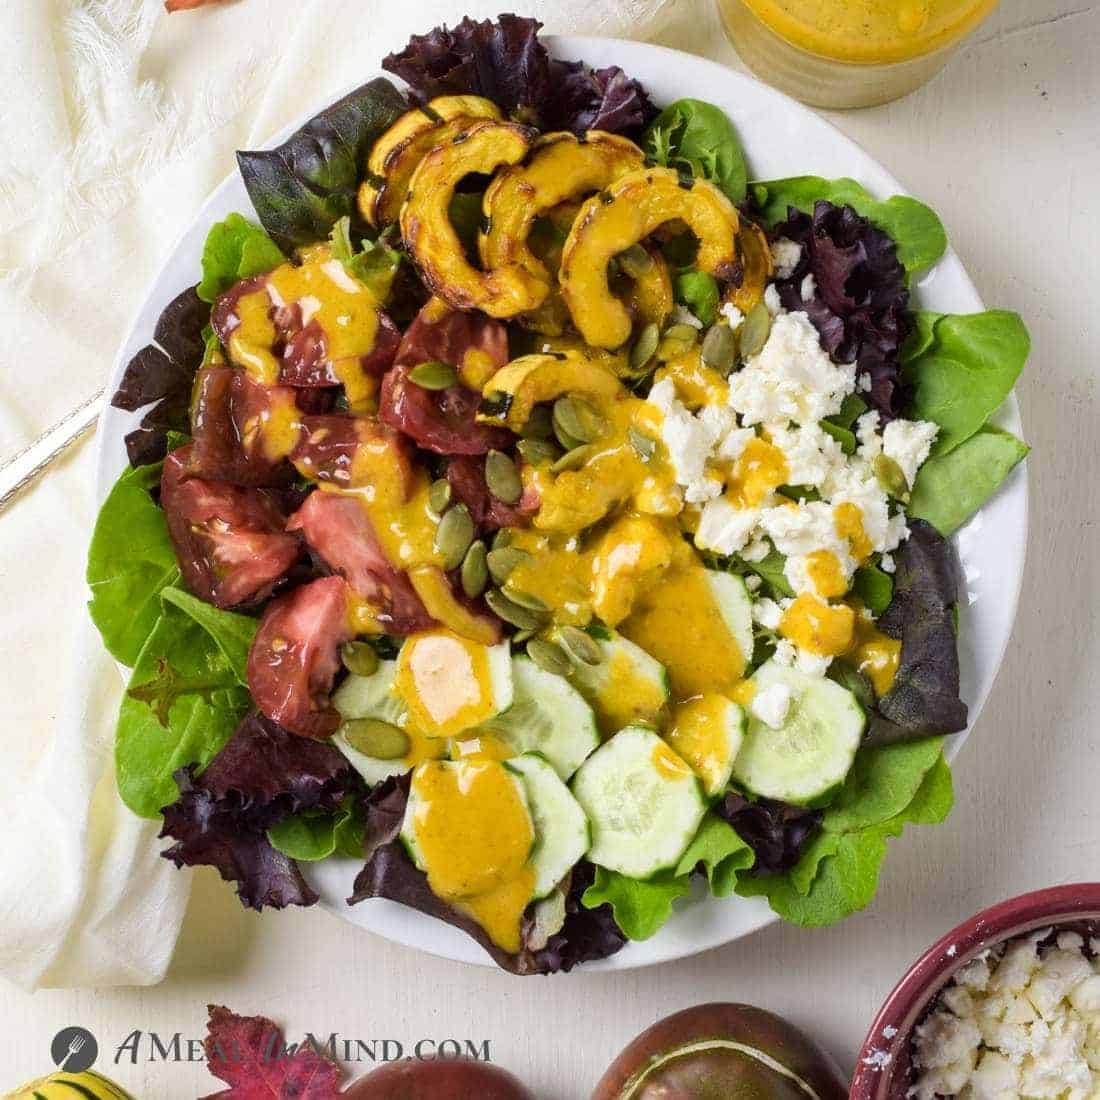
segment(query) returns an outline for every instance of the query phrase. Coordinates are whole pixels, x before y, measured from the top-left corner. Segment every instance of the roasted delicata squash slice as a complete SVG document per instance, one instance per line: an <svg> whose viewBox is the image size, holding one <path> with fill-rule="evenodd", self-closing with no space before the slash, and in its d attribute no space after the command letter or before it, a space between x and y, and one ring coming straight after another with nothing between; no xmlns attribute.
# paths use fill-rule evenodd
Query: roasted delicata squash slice
<svg viewBox="0 0 1100 1100"><path fill-rule="evenodd" d="M502 425L518 431L525 425L535 404L552 401L566 394L574 394L611 401L624 392L621 383L611 371L579 352L532 354L514 360L496 373L486 385L477 419Z"/></svg>
<svg viewBox="0 0 1100 1100"><path fill-rule="evenodd" d="M396 222L413 174L423 157L435 146L448 144L463 130L480 120L500 120L500 109L490 100L473 95L440 96L402 115L373 145L368 159L367 176L358 193L359 208L366 221L377 228Z"/></svg>
<svg viewBox="0 0 1100 1100"><path fill-rule="evenodd" d="M437 146L424 156L414 173L400 216L401 233L420 270L423 280L436 295L460 310L478 309L493 317L511 317L526 309L532 300L542 301L550 287L517 263L481 272L468 261L448 213L457 186L468 174L492 174L503 165L515 165L524 159L530 147L531 130L517 124L487 121L461 131L446 145Z"/></svg>
<svg viewBox="0 0 1100 1100"><path fill-rule="evenodd" d="M629 173L585 203L572 228L564 249L560 276L562 291L575 325L591 346L618 347L630 338L633 323L628 308L613 295L608 279L608 264L612 258L640 242L665 223L681 219L699 240L697 267L724 282L740 279L740 261L737 249L740 216L728 197L706 180L685 181L672 169L650 168Z"/></svg>
<svg viewBox="0 0 1100 1100"><path fill-rule="evenodd" d="M536 219L563 203L584 197L608 187L620 177L643 166L644 154L634 143L620 136L591 130L581 139L571 133L552 133L541 137L524 163L498 173L485 193L483 207L487 225L479 240L479 249L483 265L491 269L519 263L549 288L553 276L530 247L528 240ZM534 300L528 308L535 309L542 302Z"/></svg>
<svg viewBox="0 0 1100 1100"><path fill-rule="evenodd" d="M746 220L741 223L741 230L738 241L743 272L740 286L730 286L725 299L747 314L756 305L762 301L765 288L773 273L771 253L764 231L756 223Z"/></svg>

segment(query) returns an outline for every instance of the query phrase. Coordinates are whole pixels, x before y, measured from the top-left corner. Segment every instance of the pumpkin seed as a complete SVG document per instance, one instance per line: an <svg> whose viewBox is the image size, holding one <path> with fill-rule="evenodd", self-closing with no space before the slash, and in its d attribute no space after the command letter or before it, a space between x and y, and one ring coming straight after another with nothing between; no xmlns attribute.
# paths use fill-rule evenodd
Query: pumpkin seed
<svg viewBox="0 0 1100 1100"><path fill-rule="evenodd" d="M573 448L551 465L551 472L557 474L568 471L576 470L583 466L594 451L594 447L588 443Z"/></svg>
<svg viewBox="0 0 1100 1100"><path fill-rule="evenodd" d="M503 590L506 597L519 606L537 613L545 613L549 610L545 602L535 595L514 588L506 584Z"/></svg>
<svg viewBox="0 0 1100 1100"><path fill-rule="evenodd" d="M635 243L618 255L619 267L622 272L629 277L636 280L647 274L652 268L654 264L653 258L641 243Z"/></svg>
<svg viewBox="0 0 1100 1100"><path fill-rule="evenodd" d="M581 443L592 443L607 432L607 423L598 411L588 402L576 396L566 395L556 400L553 410L553 421L556 429L560 429L566 436Z"/></svg>
<svg viewBox="0 0 1100 1100"><path fill-rule="evenodd" d="M597 643L585 632L574 626L564 626L559 633L559 639L566 652L579 663L590 666L600 665L604 659L604 655Z"/></svg>
<svg viewBox="0 0 1100 1100"><path fill-rule="evenodd" d="M642 328L630 352L630 368L636 372L641 372L653 358L657 350L660 340L660 334L659 327L655 322L651 322Z"/></svg>
<svg viewBox="0 0 1100 1100"><path fill-rule="evenodd" d="M899 464L895 460L884 453L879 453L872 462L872 469L881 488L891 497L904 503L909 500L910 487L903 471Z"/></svg>
<svg viewBox="0 0 1100 1100"><path fill-rule="evenodd" d="M585 445L583 441L571 435L555 420L554 425L554 437L560 445L565 451L570 451L580 446Z"/></svg>
<svg viewBox="0 0 1100 1100"><path fill-rule="evenodd" d="M502 452L492 450L486 455L485 470L486 485L493 497L507 504L515 504L520 498L523 491L522 481L513 461Z"/></svg>
<svg viewBox="0 0 1100 1100"><path fill-rule="evenodd" d="M352 641L344 644L341 650L341 658L346 669L354 675L366 677L377 671L379 660L376 650L369 643Z"/></svg>
<svg viewBox="0 0 1100 1100"><path fill-rule="evenodd" d="M403 729L384 721L371 718L360 718L346 721L341 726L339 731L353 749L367 756L382 760L394 760L406 756L410 749L410 739Z"/></svg>
<svg viewBox="0 0 1100 1100"><path fill-rule="evenodd" d="M727 324L715 324L709 330L704 339L701 350L701 357L704 364L727 376L732 369L736 355L736 337Z"/></svg>
<svg viewBox="0 0 1100 1100"><path fill-rule="evenodd" d="M528 655L537 666L548 672L561 676L565 676L570 672L572 665L568 656L562 648L554 643L537 638L532 638L527 644L526 650Z"/></svg>
<svg viewBox="0 0 1100 1100"><path fill-rule="evenodd" d="M525 551L515 547L507 546L499 548L495 548L487 554L487 567L490 575L496 585L502 585L515 568L529 559L530 555Z"/></svg>
<svg viewBox="0 0 1100 1100"><path fill-rule="evenodd" d="M510 545L514 537L512 531L506 528L501 528L495 534L492 541L492 549L497 550L502 549Z"/></svg>
<svg viewBox="0 0 1100 1100"><path fill-rule="evenodd" d="M649 461L656 452L656 441L632 426L628 430L628 437L632 447L643 461Z"/></svg>
<svg viewBox="0 0 1100 1100"><path fill-rule="evenodd" d="M533 407L529 416L520 433L523 438L532 438L549 439L553 434L552 414L548 404L540 404Z"/></svg>
<svg viewBox="0 0 1100 1100"><path fill-rule="evenodd" d="M690 325L683 323L678 323L671 326L664 334L661 340L656 353L658 358L663 361L668 361L686 353L694 347L697 336L697 330Z"/></svg>
<svg viewBox="0 0 1100 1100"><path fill-rule="evenodd" d="M467 597L472 599L480 596L487 586L489 577L487 562L487 553L485 545L482 541L478 540L472 543L467 551L462 563L460 577L463 590Z"/></svg>
<svg viewBox="0 0 1100 1100"><path fill-rule="evenodd" d="M512 637L511 641L517 645L524 643L529 640L536 634L539 627L523 630L518 630Z"/></svg>
<svg viewBox="0 0 1100 1100"><path fill-rule="evenodd" d="M517 445L517 450L527 463L534 465L539 465L555 461L561 452L553 443L543 439L521 439Z"/></svg>
<svg viewBox="0 0 1100 1100"><path fill-rule="evenodd" d="M435 515L441 517L450 503L452 495L452 488L448 480L442 478L433 482L430 487L428 500L430 508Z"/></svg>
<svg viewBox="0 0 1100 1100"><path fill-rule="evenodd" d="M461 564L474 537L475 531L471 515L465 504L458 504L446 512L442 517L436 529L434 541L435 549L443 559L442 564L445 572L456 568Z"/></svg>
<svg viewBox="0 0 1100 1100"><path fill-rule="evenodd" d="M485 594L485 600L491 610L501 619L522 630L537 630L542 622L541 618L533 612L520 606L507 597L498 589L489 589Z"/></svg>
<svg viewBox="0 0 1100 1100"><path fill-rule="evenodd" d="M419 387L429 390L442 390L458 384L458 374L455 368L449 364L439 361L426 361L411 369L408 374L408 379Z"/></svg>
<svg viewBox="0 0 1100 1100"><path fill-rule="evenodd" d="M761 351L766 343L771 330L772 318L766 306L762 303L757 303L748 313L740 329L740 348L742 360L756 355Z"/></svg>

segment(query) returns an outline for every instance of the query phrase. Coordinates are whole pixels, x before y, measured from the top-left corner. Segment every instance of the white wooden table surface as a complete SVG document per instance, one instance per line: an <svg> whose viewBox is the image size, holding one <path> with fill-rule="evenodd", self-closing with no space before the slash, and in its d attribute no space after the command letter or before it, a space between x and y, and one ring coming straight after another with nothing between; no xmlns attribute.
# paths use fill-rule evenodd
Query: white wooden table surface
<svg viewBox="0 0 1100 1100"><path fill-rule="evenodd" d="M1032 510L1028 568L1016 631L990 703L955 768L959 807L945 827L913 831L892 848L878 898L869 909L836 929L808 932L778 926L692 960L634 973L517 980L502 973L445 962L390 945L318 911L252 915L210 874L200 874L169 979L154 989L6 994L0 1004L0 1082L4 1086L45 1071L49 1038L65 1024L85 1025L111 1050L134 1029L201 1036L208 1001L279 1018L292 1036L310 1029L366 1038L490 1040L493 1059L521 1073L544 1100L582 1098L615 1052L636 1032L663 1014L708 999L747 1000L785 1014L811 1032L849 1069L872 1015L911 958L953 924L987 904L1039 886L1098 877L1100 814L1097 779L1100 559L1100 7L1085 0L1008 0L934 83L905 101L833 118L939 212L987 303L1021 311L1031 328L1035 349L1020 391L1029 442ZM111 1064L102 1055L99 1064L140 1097L186 1100L216 1090L202 1065ZM712 56L737 63L717 34Z"/></svg>

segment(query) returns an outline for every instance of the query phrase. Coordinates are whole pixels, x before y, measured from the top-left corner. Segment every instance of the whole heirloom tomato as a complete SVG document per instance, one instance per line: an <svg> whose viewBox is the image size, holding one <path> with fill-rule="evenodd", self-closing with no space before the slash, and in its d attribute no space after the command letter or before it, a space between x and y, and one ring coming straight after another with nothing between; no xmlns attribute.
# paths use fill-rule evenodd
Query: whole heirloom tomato
<svg viewBox="0 0 1100 1100"><path fill-rule="evenodd" d="M848 1088L833 1061L797 1029L778 1016L752 1006L728 1003L713 1003L690 1008L660 1020L630 1043L607 1070L592 1093L592 1100L806 1100L846 1100Z"/></svg>
<svg viewBox="0 0 1100 1100"><path fill-rule="evenodd" d="M489 1064L466 1059L393 1062L380 1067L353 1084L342 1096L348 1100L534 1100L533 1096L515 1076L500 1068Z"/></svg>

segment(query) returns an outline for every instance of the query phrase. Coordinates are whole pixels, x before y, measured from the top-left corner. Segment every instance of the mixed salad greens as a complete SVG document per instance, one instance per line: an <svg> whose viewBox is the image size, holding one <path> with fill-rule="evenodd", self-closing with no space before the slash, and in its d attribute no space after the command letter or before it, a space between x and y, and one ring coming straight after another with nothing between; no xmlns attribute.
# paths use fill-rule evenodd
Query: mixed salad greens
<svg viewBox="0 0 1100 1100"><path fill-rule="evenodd" d="M143 415L125 441L131 464L103 503L89 554L90 611L112 656L132 670L116 733L117 787L134 813L162 820L174 863L215 866L252 908L316 902L299 864L339 856L361 863L349 903L385 896L464 928L513 973L562 971L655 934L688 892L765 897L779 916L804 926L834 923L871 901L889 837L946 818L953 800L942 740L968 721L959 692L957 563L948 537L976 513L1028 449L990 421L1028 358L1028 334L1016 314L939 315L912 309L910 286L947 248L936 214L910 197L877 200L853 180L804 177L754 183L732 121L711 104L685 98L659 111L626 73L551 58L533 20L508 15L420 35L384 63L407 87L375 79L322 112L276 149L237 155L259 225L238 213L210 228L196 282L165 307L151 342L128 365L113 404Z"/></svg>

